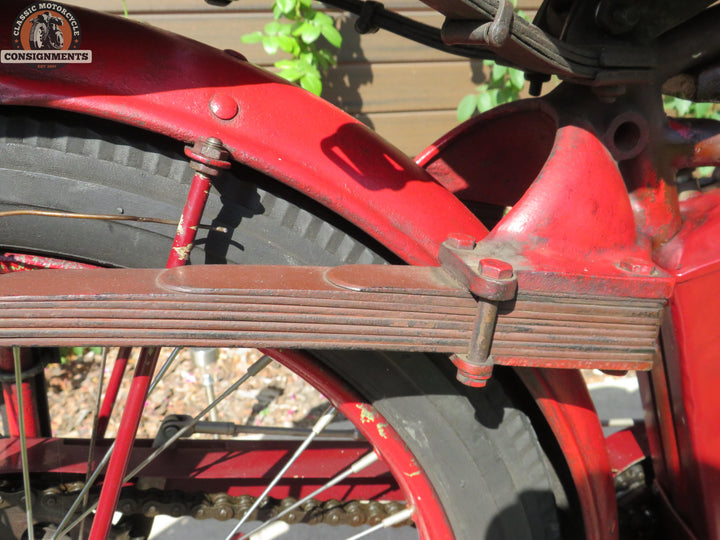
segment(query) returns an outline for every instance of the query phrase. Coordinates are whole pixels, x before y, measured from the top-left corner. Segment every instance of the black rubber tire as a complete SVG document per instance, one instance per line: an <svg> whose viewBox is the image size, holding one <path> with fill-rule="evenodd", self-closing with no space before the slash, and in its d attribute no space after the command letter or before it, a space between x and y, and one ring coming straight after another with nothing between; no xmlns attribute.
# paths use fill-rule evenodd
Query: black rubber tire
<svg viewBox="0 0 720 540"><path fill-rule="evenodd" d="M552 486L554 477L528 418L502 388L503 371L483 390L469 390L456 383L448 359L418 354L322 353L316 354L375 405L401 435L431 479L458 539L548 539L560 537ZM83 117L31 110L7 108L0 110L0 211L31 208L85 213L141 215L176 219L182 208L191 175L180 144L147 133ZM331 219L314 203L243 167L217 181L206 212L212 225L228 227L230 233L201 234L191 262L332 265L347 263L381 263L383 257L363 244L371 242L342 221ZM5 249L48 254L107 265L130 266L164 266L174 227L126 222L108 222L23 216L0 218L0 243Z"/></svg>

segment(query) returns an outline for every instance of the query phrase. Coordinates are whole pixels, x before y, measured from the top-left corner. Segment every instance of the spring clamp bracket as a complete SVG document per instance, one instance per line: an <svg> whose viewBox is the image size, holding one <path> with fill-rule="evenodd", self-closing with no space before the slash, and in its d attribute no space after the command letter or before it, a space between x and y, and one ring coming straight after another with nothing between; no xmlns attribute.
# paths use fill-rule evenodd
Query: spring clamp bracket
<svg viewBox="0 0 720 540"><path fill-rule="evenodd" d="M517 291L517 277L510 263L496 259L481 258L474 252L475 240L467 234L453 234L440 246L439 257L442 268L450 275L466 287L478 299L478 307L468 353L464 354L455 354L450 358L457 369L457 379L464 384L473 387L484 387L492 374L494 362L490 353L498 312L498 303L513 299Z"/></svg>

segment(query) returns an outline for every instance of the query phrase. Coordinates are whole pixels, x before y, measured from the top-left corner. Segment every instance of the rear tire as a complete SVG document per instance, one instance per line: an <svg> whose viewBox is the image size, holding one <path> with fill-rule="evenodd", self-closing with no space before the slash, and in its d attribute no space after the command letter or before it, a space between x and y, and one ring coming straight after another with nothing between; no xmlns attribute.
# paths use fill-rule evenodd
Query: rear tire
<svg viewBox="0 0 720 540"><path fill-rule="evenodd" d="M512 373L500 369L485 390L468 389L456 383L447 358L420 354L331 353L326 351L314 354L378 409L402 437L431 481L458 539L548 539L560 537L552 485L553 473L527 416L510 397L504 387L513 383ZM32 209L103 214L135 215L177 219L184 203L191 175L179 143L140 131L87 118L45 111L5 108L0 117L0 210ZM205 223L228 231L201 232L190 263L289 264L336 265L350 263L380 263L391 256L357 230L304 197L246 168L238 166L217 181L210 197ZM5 250L34 253L110 266L164 266L175 228L164 225L22 216L0 218L0 244Z"/></svg>

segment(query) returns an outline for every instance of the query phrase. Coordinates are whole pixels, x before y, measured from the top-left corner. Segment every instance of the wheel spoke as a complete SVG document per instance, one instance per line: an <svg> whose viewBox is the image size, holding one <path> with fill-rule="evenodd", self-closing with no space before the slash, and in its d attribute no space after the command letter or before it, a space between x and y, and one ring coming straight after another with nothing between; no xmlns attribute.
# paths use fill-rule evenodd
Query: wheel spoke
<svg viewBox="0 0 720 540"><path fill-rule="evenodd" d="M379 458L375 452L370 452L356 461L356 462L334 477L324 485L279 513L271 519L249 532L241 536L239 540L243 540L247 538L254 540L258 532L272 526L279 519L296 509L300 507L306 502L333 486L337 484L352 474L356 474L376 462ZM272 535L267 538L275 538Z"/></svg>
<svg viewBox="0 0 720 540"><path fill-rule="evenodd" d="M281 480L285 473L300 456L318 434L322 432L336 416L337 410L331 405L317 421L308 437L303 441L290 459L282 468L259 497L255 500L253 504L244 514L238 523L229 535L226 540L231 540L234 535L254 511L261 505L265 498L275 485Z"/></svg>
<svg viewBox="0 0 720 540"><path fill-rule="evenodd" d="M273 360L267 356L263 356L248 368L245 374L234 383L210 404L206 407L187 424L171 437L161 446L153 451L151 454L124 477L123 482L124 484L140 473L147 465L153 461L176 441L191 430L198 422L221 402L235 391L248 380L256 375ZM98 501L96 501L78 516L68 527L63 530L61 525L51 539L53 540L60 538L82 522L98 505ZM107 461L106 460L115 443L112 444L103 461ZM75 510L71 509L66 518ZM159 375L165 374L163 369ZM155 381L151 388L155 388ZM95 472L99 472L100 467Z"/></svg>
<svg viewBox="0 0 720 540"><path fill-rule="evenodd" d="M24 489L25 493L25 499L26 513L28 528L28 540L34 540L34 533L32 509L32 494L30 485L28 455L27 450L27 441L25 429L24 406L23 402L22 381L22 372L20 358L20 348L15 346L12 348L14 362L15 378L17 393L17 410L21 450L21 457Z"/></svg>
<svg viewBox="0 0 720 540"><path fill-rule="evenodd" d="M100 418L100 412L102 404L102 397L104 382L104 375L107 358L107 347L102 347L102 357L99 376L95 412L89 446L87 467L86 471L85 484L90 484L89 480L92 474L92 468L96 443L97 443ZM82 501L83 508L87 506L89 493L86 491ZM80 527L80 538L84 538L84 531L85 521Z"/></svg>
<svg viewBox="0 0 720 540"><path fill-rule="evenodd" d="M90 489L106 466L115 448L115 441L113 441L95 470L86 480L85 484L75 500L57 528L51 539L55 540L76 526L81 521L75 521L71 526L64 529L82 502L84 508L87 504L87 496ZM175 347L155 377L150 386L147 394L150 395L165 375L177 356L181 348ZM91 513L89 512L83 514L83 518Z"/></svg>

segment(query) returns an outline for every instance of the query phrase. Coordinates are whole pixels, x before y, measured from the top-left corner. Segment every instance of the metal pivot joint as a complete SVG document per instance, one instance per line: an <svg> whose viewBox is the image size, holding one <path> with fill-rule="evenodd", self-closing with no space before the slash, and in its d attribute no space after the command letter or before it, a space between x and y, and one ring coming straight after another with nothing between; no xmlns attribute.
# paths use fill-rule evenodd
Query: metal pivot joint
<svg viewBox="0 0 720 540"><path fill-rule="evenodd" d="M493 336L498 316L498 303L513 299L517 290L517 276L509 263L497 259L479 258L474 254L475 240L470 236L463 234L452 234L440 247L439 258L444 270L470 290L478 300L478 308L467 354L455 354L450 357L457 370L457 379L465 385L473 387L484 387L491 376L494 363L493 358L490 354Z"/></svg>

